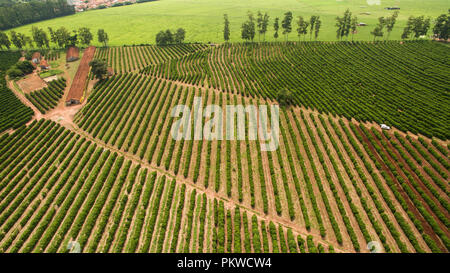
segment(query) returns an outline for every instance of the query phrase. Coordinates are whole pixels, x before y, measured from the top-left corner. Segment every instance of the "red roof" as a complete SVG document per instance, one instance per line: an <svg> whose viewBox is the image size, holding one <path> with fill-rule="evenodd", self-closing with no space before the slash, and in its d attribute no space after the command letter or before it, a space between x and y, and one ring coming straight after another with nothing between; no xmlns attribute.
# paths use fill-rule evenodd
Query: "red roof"
<svg viewBox="0 0 450 273"><path fill-rule="evenodd" d="M32 56L32 59L40 59L41 57L41 56L40 52L34 52Z"/></svg>
<svg viewBox="0 0 450 273"><path fill-rule="evenodd" d="M49 67L48 62L46 60L42 60L40 63L40 67L41 66Z"/></svg>
<svg viewBox="0 0 450 273"><path fill-rule="evenodd" d="M70 61L71 60L78 59L79 57L79 49L76 47L72 46L68 48L66 55L66 60Z"/></svg>

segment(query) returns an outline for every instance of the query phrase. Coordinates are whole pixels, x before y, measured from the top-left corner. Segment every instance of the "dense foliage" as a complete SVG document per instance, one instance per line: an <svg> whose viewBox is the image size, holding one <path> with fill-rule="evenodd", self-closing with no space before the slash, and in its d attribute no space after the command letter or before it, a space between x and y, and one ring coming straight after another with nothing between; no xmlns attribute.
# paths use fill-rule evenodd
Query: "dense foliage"
<svg viewBox="0 0 450 273"><path fill-rule="evenodd" d="M25 106L14 94L7 86L5 75L5 71L18 61L21 55L19 52L0 52L0 121L0 132L10 128L17 128L24 124L30 120L33 114L33 112L30 108Z"/></svg>
<svg viewBox="0 0 450 273"><path fill-rule="evenodd" d="M67 0L51 0L41 1L33 0L33 1L22 3L13 3L0 6L0 30L8 29L35 22L72 14L75 13L74 7L68 4Z"/></svg>

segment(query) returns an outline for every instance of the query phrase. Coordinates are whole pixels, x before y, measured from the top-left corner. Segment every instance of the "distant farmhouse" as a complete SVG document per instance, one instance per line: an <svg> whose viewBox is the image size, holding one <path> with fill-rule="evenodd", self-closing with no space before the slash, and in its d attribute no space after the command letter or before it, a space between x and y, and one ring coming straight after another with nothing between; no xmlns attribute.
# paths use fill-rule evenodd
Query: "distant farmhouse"
<svg viewBox="0 0 450 273"><path fill-rule="evenodd" d="M40 68L43 70L46 70L50 68L50 67L47 61L45 60L41 60L40 64Z"/></svg>
<svg viewBox="0 0 450 273"><path fill-rule="evenodd" d="M79 59L79 48L74 46L72 46L68 48L66 55L66 61L69 62L75 61Z"/></svg>
<svg viewBox="0 0 450 273"><path fill-rule="evenodd" d="M32 63L35 65L39 64L41 60L41 56L40 52L35 52L34 54L33 52L32 59Z"/></svg>
<svg viewBox="0 0 450 273"><path fill-rule="evenodd" d="M68 94L66 98L66 105L68 106L81 103L86 85L88 76L90 69L89 63L93 58L95 53L96 47L91 46L86 48L84 52L83 56L79 65Z"/></svg>

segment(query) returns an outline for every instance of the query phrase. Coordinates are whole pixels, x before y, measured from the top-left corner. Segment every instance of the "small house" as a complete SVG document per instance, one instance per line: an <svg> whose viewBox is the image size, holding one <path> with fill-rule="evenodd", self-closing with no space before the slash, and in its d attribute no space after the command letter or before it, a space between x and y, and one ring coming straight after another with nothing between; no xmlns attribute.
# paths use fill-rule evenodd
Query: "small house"
<svg viewBox="0 0 450 273"><path fill-rule="evenodd" d="M361 22L356 25L358 26L367 26L367 24L362 22Z"/></svg>
<svg viewBox="0 0 450 273"><path fill-rule="evenodd" d="M75 61L79 59L79 48L74 46L72 46L68 48L66 55L66 61L69 62Z"/></svg>
<svg viewBox="0 0 450 273"><path fill-rule="evenodd" d="M40 63L40 68L43 70L48 70L50 67L47 61L46 60L42 60Z"/></svg>
<svg viewBox="0 0 450 273"><path fill-rule="evenodd" d="M34 54L33 52L32 59L32 63L36 64L36 65L40 63L41 61L41 56L40 52L35 52Z"/></svg>

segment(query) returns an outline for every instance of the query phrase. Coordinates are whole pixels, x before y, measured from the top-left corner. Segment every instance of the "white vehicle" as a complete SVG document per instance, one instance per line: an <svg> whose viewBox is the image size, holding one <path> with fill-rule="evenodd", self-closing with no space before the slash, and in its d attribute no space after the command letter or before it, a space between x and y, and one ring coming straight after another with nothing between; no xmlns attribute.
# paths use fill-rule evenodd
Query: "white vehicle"
<svg viewBox="0 0 450 273"><path fill-rule="evenodd" d="M391 128L391 127L385 124L380 124L381 128L382 129L386 130L390 130Z"/></svg>

